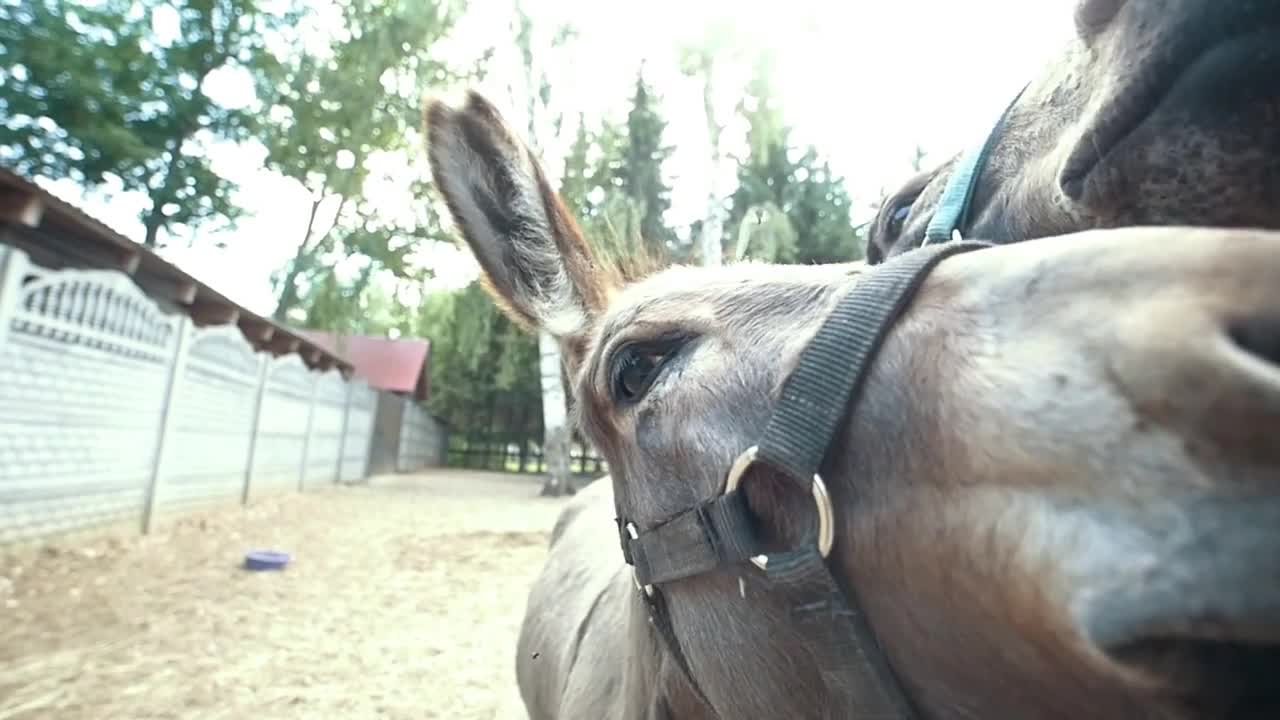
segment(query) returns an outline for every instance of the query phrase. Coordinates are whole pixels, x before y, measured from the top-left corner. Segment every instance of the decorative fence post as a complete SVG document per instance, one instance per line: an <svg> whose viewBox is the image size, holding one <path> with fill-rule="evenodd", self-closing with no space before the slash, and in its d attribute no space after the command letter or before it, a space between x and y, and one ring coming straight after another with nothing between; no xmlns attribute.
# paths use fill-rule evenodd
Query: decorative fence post
<svg viewBox="0 0 1280 720"><path fill-rule="evenodd" d="M147 534L151 529L163 464L166 440L171 430L174 416L173 407L183 373L187 351L187 345L195 325L190 319L184 315L179 318L172 356L169 365L161 409L161 414L145 499L142 521L142 533Z"/></svg>
<svg viewBox="0 0 1280 720"><path fill-rule="evenodd" d="M247 505L249 501L256 453L260 431L264 396L267 384L268 372L271 365L270 358L266 357L261 361L254 403L253 415L250 427L250 437L247 461L245 468L241 501L241 505Z"/></svg>
<svg viewBox="0 0 1280 720"><path fill-rule="evenodd" d="M25 253L15 248L0 246L0 344L5 343L12 324L13 313L21 293L23 280L29 261Z"/></svg>

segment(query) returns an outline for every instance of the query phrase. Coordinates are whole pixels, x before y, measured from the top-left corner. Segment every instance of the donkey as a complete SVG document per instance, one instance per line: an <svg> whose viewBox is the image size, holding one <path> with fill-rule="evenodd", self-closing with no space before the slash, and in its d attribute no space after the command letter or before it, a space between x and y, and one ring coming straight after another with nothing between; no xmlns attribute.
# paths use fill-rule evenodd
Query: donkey
<svg viewBox="0 0 1280 720"><path fill-rule="evenodd" d="M1006 112L991 139L990 152L976 185L964 234L1001 244L1095 228L1186 224L1280 229L1280 3L1264 0L1079 0L1075 14L1076 33L1067 47L1033 79ZM883 203L869 233L867 258L874 263L920 245L959 157L913 177Z"/></svg>
<svg viewBox="0 0 1280 720"><path fill-rule="evenodd" d="M1280 234L1253 230L1166 227L1096 230L952 256L938 264L892 329L823 467L835 513L835 543L827 562L846 592L854 592L892 671L921 718L1258 718L1280 714L1280 464ZM800 639L785 602L748 563L661 586L674 638L690 669L689 680L658 636L620 553L612 503L645 530L722 493L729 464L757 440L800 353L837 300L865 276L865 265L673 267L626 284L591 250L527 147L486 100L472 92L460 110L435 100L427 108L428 153L435 180L496 301L517 321L556 336L571 375L578 424L608 460L612 476L579 494L558 522L546 566L530 594L516 665L521 692L532 719L822 718L828 694L819 670L833 660ZM814 531L813 502L763 472L745 491L750 510L771 541L787 548Z"/></svg>

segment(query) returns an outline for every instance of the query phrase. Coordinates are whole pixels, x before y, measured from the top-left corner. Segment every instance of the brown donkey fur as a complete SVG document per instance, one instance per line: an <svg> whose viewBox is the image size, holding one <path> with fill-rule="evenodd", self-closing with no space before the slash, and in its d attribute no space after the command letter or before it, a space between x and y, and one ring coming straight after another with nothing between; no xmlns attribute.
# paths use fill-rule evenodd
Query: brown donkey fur
<svg viewBox="0 0 1280 720"><path fill-rule="evenodd" d="M1005 243L1095 228L1152 225L1188 225L1280 229L1280 4L1270 0L1078 0L1075 38L1034 78L1009 114L1007 127L1000 133L975 195L968 236ZM953 159L908 181L884 203L871 231L867 252L872 263L919 245L954 164Z"/></svg>
<svg viewBox="0 0 1280 720"><path fill-rule="evenodd" d="M838 518L832 570L858 597L891 663L925 718L1256 718L1280 716L1280 651L1280 314L1280 233L1175 227L1095 231L952 256L935 270L892 332L824 468ZM648 625L612 530L613 499L645 529L721 492L729 463L758 438L797 356L837 298L857 281L863 265L675 267L620 287L595 258L524 145L486 100L472 93L461 110L433 101L428 110L429 155L436 182L497 298L514 317L552 332L562 343L584 431L608 460L612 477L581 492L557 523L547 563L529 597L516 666L530 718L823 718L822 659L793 633L785 592L769 588L750 564L664 585L675 633L712 708L699 704ZM785 546L813 521L811 502L765 480L749 487L751 506L773 541Z"/></svg>

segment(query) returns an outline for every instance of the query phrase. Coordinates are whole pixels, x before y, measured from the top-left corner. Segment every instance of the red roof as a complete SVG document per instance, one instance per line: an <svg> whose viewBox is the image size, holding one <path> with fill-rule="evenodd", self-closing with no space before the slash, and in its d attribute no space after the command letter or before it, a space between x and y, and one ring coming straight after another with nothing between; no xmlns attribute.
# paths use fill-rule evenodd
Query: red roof
<svg viewBox="0 0 1280 720"><path fill-rule="evenodd" d="M356 376L363 378L374 388L413 395L419 400L426 400L429 395L429 379L427 371L430 343L428 339L407 338L393 339L382 337L354 335L341 335L331 332L304 330L300 332L323 348L339 354L354 365Z"/></svg>

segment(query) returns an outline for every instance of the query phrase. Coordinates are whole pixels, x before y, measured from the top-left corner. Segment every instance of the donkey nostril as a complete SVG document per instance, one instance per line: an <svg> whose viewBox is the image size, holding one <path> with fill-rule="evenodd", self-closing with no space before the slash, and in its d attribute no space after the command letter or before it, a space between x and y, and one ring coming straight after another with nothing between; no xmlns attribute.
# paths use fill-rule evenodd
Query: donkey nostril
<svg viewBox="0 0 1280 720"><path fill-rule="evenodd" d="M1253 318L1246 320L1233 322L1228 329L1229 337L1242 349L1274 366L1280 367L1280 316L1263 318Z"/></svg>

